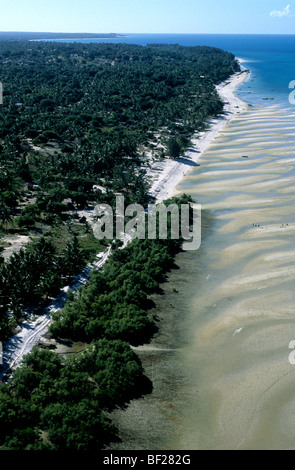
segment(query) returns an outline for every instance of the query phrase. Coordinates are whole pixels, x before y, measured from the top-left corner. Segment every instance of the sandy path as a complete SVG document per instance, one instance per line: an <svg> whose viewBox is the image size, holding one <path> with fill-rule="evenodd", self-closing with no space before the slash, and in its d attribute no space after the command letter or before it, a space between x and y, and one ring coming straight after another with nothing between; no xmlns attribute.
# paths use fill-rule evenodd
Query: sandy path
<svg viewBox="0 0 295 470"><path fill-rule="evenodd" d="M19 365L23 356L29 352L40 340L46 333L51 322L51 313L56 311L64 307L67 297L68 290L70 289L75 291L79 286L84 285L89 277L90 273L93 269L101 269L107 260L111 252L111 246L100 256L99 254L99 260L92 264L88 264L82 272L82 273L77 276L71 285L63 288L60 294L46 309L44 314L28 321L24 322L20 325L20 331L15 335L4 345L3 358L5 365L1 374L0 375L0 379L9 369L13 369ZM125 244L127 243L127 238Z"/></svg>

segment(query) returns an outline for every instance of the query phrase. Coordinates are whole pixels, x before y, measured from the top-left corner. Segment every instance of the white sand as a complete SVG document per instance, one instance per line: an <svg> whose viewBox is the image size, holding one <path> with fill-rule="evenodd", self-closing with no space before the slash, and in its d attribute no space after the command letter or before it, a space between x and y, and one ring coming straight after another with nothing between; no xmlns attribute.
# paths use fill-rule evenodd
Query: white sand
<svg viewBox="0 0 295 470"><path fill-rule="evenodd" d="M193 165L196 165L201 155L214 140L224 126L238 113L247 110L247 104L243 102L235 96L234 92L237 86L244 81L247 76L247 72L243 72L232 75L232 78L217 86L217 90L221 97L225 103L224 109L225 113L220 117L212 119L209 123L209 130L195 135L192 140L193 146L187 151L183 157L177 160L166 159L162 162L155 163L147 174L153 181L150 191L150 194L155 197L155 202L158 203L173 195L177 185ZM63 289L61 294L48 308L45 314L32 319L25 322L21 325L19 333L14 336L11 340L4 345L4 351L3 356L6 365L3 372L0 375L0 379L9 368L13 369L19 365L24 355L30 352L33 346L37 344L47 332L51 319L50 313L63 307L66 300L69 285ZM86 267L84 271L76 279L70 289L75 289L79 286L85 283L90 273L93 268L99 269L104 265L110 254L110 247L101 258L99 256L99 261ZM131 237L127 237L124 243L125 247ZM88 213L86 213L89 222L93 222Z"/></svg>
<svg viewBox="0 0 295 470"><path fill-rule="evenodd" d="M1 243L9 245L4 248L4 250L2 254L5 260L9 259L12 254L17 253L28 243L32 240L29 236L19 235L15 235L17 236L9 237L5 237L1 238Z"/></svg>
<svg viewBox="0 0 295 470"><path fill-rule="evenodd" d="M214 140L223 128L236 114L247 110L248 106L234 94L235 88L245 80L248 74L247 72L241 72L234 75L228 80L215 87L225 104L224 109L224 114L217 118L213 118L208 122L209 130L194 135L192 139L192 147L180 158L176 160L168 159L153 164L151 169L148 171L147 176L152 178L153 184L151 185L150 194L155 197L155 203L159 203L173 195L178 184L191 167L197 164L202 154Z"/></svg>

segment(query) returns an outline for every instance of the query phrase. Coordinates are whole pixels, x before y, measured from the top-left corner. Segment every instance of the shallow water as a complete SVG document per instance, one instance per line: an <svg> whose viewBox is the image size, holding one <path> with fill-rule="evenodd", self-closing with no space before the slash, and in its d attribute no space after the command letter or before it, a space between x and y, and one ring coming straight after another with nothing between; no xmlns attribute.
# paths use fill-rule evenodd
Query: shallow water
<svg viewBox="0 0 295 470"><path fill-rule="evenodd" d="M169 447L178 449L295 449L295 366L289 363L289 344L295 337L295 119L294 109L272 106L255 106L228 124L200 160L200 166L191 172L177 189L192 195L203 208L214 214L212 231L202 242L202 250L192 255L191 263L199 263L198 276L190 281L191 297L186 318L187 344L179 353L179 359L189 379L186 389L187 396L181 410L183 424Z"/></svg>

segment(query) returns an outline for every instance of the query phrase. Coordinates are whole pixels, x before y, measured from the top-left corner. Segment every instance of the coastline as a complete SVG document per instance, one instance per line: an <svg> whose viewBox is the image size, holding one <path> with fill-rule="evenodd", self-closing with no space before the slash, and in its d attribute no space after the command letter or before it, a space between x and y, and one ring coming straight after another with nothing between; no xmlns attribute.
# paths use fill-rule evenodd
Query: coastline
<svg viewBox="0 0 295 470"><path fill-rule="evenodd" d="M205 131L200 133L195 133L192 139L192 145L185 153L182 157L176 160L168 159L153 164L147 173L147 177L151 179L150 195L155 198L155 203L159 203L175 194L176 188L186 173L190 170L192 166L196 166L202 154L214 140L226 124L238 113L245 111L247 108L247 104L234 95L234 91L246 78L249 72L243 71L235 74L225 81L216 86L217 91L225 104L223 114L217 117L213 118L207 123L209 128ZM24 355L30 352L33 346L44 339L51 321L51 312L62 308L67 296L67 292L69 288L74 289L86 282L92 268L101 268L107 260L111 250L109 248L100 259L92 265L88 265L81 274L77 277L72 285L63 288L59 297L53 301L51 305L47 308L45 314L34 319L24 322L20 327L20 331L9 340L4 346L3 358L7 365L0 375L0 380L7 372L8 368L13 369L19 365Z"/></svg>
<svg viewBox="0 0 295 470"><path fill-rule="evenodd" d="M167 275L167 280L161 287L164 295L156 294L152 296L155 306L150 313L156 316L158 331L148 344L133 348L140 360L146 376L151 380L153 387L152 392L138 399L131 400L123 409L119 408L110 413L109 417L118 430L119 441L110 443L106 450L116 451L127 450L176 450L173 445L179 424L183 425L183 418L178 411L187 399L187 389L190 379L179 363L179 354L189 332L183 330L183 312L189 309L189 301L190 297L189 284L185 279L199 276L199 267L197 263L191 263L191 255L188 251L177 255L175 262L179 269L173 270ZM176 161L171 159L158 163L154 172L160 172L152 187L158 203L174 195L177 191L177 186L192 166L197 165L202 154L213 142L227 123L237 114L247 110L249 106L233 94L238 86L246 79L248 72L241 72L216 87L225 104L223 116L210 120L210 129L193 137L193 144L183 157ZM206 213L202 215L202 231L210 230L210 215ZM183 295L177 296L178 290Z"/></svg>
<svg viewBox="0 0 295 470"><path fill-rule="evenodd" d="M248 75L248 71L243 71L235 74L224 82L215 87L219 95L224 102L224 114L213 118L207 122L208 130L201 132L196 132L191 140L192 144L188 149L183 156L176 160L168 159L153 164L147 175L153 182L150 189L150 195L155 197L155 204L159 203L175 194L177 186L185 175L187 174L192 166L197 166L201 156L212 143L219 133L224 127L236 114L244 112L248 109L248 105L235 95L234 93L238 86L245 81Z"/></svg>

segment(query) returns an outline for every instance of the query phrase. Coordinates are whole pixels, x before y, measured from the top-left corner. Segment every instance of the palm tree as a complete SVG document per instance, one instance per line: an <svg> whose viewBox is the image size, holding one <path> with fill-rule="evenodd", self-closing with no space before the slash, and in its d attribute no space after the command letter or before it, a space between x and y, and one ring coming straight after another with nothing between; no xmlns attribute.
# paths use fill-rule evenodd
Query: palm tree
<svg viewBox="0 0 295 470"><path fill-rule="evenodd" d="M0 217L2 221L3 226L6 225L11 221L13 217L12 218L11 210L6 206L2 206L0 210Z"/></svg>

